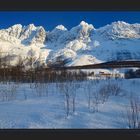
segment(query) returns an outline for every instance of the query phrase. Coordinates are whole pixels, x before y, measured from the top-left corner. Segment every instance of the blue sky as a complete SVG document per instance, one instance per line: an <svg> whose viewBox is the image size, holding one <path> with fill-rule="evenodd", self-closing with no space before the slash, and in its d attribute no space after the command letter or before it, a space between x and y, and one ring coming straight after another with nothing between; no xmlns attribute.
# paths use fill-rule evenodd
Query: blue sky
<svg viewBox="0 0 140 140"><path fill-rule="evenodd" d="M70 12L66 11L54 11L56 12L51 11L41 12L37 11L31 12L22 12L16 11L18 12L0 12L0 28L6 28L12 25L20 23L20 24L25 25L29 25L27 24L33 23L37 26L42 26L48 31L52 30L54 27L60 24L64 25L67 29L69 29L77 25L83 20L87 22L88 23L93 24L95 28L98 28L105 25L118 20L123 21L130 23L140 23L140 12L119 12L121 11L116 12L106 11L107 12L95 11L91 12L83 11Z"/></svg>

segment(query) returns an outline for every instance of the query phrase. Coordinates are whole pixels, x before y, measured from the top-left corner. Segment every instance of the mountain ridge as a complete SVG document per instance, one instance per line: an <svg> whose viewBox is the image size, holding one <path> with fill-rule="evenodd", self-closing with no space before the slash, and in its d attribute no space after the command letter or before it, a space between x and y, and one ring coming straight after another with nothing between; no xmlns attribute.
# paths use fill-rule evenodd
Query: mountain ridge
<svg viewBox="0 0 140 140"><path fill-rule="evenodd" d="M104 26L97 29L91 24L86 23L85 21L81 21L78 25L74 27L69 30L65 27L61 25L56 26L52 31L47 31L41 26L35 26L33 23L26 26L20 24L16 24L6 29L0 29L0 50L7 52L11 55L16 54L15 60L10 64L15 65L19 55L24 58L29 56L29 51L33 51L32 57L35 57L34 67L39 63L47 66L49 64L55 65L59 61L65 61L64 65L82 65L91 64L115 60L139 59L140 59L140 46L139 48L140 40L140 23L130 24L123 21L112 22L112 23Z"/></svg>

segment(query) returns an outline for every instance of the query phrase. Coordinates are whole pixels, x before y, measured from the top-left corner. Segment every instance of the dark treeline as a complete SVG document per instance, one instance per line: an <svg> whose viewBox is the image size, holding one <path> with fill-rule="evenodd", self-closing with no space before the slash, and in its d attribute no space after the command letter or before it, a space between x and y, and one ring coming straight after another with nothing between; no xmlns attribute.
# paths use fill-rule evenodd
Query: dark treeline
<svg viewBox="0 0 140 140"><path fill-rule="evenodd" d="M46 68L44 65L44 63L40 63L40 61L36 61L35 62L36 58L34 55L33 50L31 50L31 54L27 58L23 58L20 56L15 56L8 54L10 53L3 54L3 53L0 49L0 82L27 82L31 83L36 82L54 82L59 81L57 82L66 81L79 80L83 80L87 78L87 73L85 73L80 70L74 70L58 69L54 69L54 65L53 68ZM17 59L17 64L14 66L11 65L11 61L16 57ZM59 63L60 64L63 62ZM39 57L38 59L40 59Z"/></svg>
<svg viewBox="0 0 140 140"><path fill-rule="evenodd" d="M140 78L140 69L135 70L135 71L132 69L131 69L125 73L125 78L129 79L130 78Z"/></svg>
<svg viewBox="0 0 140 140"><path fill-rule="evenodd" d="M0 82L27 82L31 83L36 82L61 82L65 81L80 80L78 81L87 79L88 74L83 72L79 70L60 70L43 68L39 69L30 69L25 71L18 67L12 67L10 68L0 68Z"/></svg>

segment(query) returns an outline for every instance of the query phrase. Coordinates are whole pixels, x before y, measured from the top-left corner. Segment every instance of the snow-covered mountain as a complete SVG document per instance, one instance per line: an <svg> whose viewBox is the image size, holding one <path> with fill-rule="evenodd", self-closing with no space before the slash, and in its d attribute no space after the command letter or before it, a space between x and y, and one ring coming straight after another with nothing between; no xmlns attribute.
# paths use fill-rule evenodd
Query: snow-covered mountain
<svg viewBox="0 0 140 140"><path fill-rule="evenodd" d="M14 65L18 63L19 57L25 61L25 65L29 67L30 63L27 63L27 58L33 57L33 61L32 66L43 65L41 64L47 65L62 64L61 61L65 65L84 65L89 64L100 63L106 61L116 60L139 59L140 61L140 24L137 23L133 24L126 23L122 21L114 22L109 25L104 26L97 29L91 24L87 23L83 21L78 25L69 30L65 27L63 25L59 25L51 31L47 31L41 26L36 27L33 23L26 26L22 26L21 24L17 24L12 26L7 29L0 29L0 57L9 56L10 64Z"/></svg>
<svg viewBox="0 0 140 140"><path fill-rule="evenodd" d="M7 28L9 29L4 29L0 30L0 37L1 41L7 41L11 43L22 44L26 45L29 44L27 45L31 44L30 45L34 43L34 44L39 43L43 44L45 40L46 35L46 31L45 30L42 26L36 27L35 28L34 24L31 24L27 26L24 26L24 27L20 24L15 24L17 25L12 25L14 26Z"/></svg>

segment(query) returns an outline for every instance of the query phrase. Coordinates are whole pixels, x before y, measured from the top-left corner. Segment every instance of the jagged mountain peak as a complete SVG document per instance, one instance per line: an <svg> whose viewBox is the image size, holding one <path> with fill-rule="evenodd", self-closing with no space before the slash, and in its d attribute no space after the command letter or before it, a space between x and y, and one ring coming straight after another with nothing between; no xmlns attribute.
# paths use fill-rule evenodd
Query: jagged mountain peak
<svg viewBox="0 0 140 140"><path fill-rule="evenodd" d="M23 44L33 44L42 43L43 44L45 40L46 34L46 32L43 26L37 26L37 28L34 24L30 24L28 25L23 27L20 38L19 38Z"/></svg>
<svg viewBox="0 0 140 140"><path fill-rule="evenodd" d="M81 21L78 26L74 27L75 28L79 28L80 27L82 29L90 29L90 30L94 29L94 26L91 24L86 23L88 22L82 21Z"/></svg>
<svg viewBox="0 0 140 140"><path fill-rule="evenodd" d="M91 24L86 23L88 22L82 21L81 21L79 25L80 26L94 26Z"/></svg>
<svg viewBox="0 0 140 140"><path fill-rule="evenodd" d="M62 25L58 25L50 32L48 32L47 39L46 40L53 43L53 42L56 43L57 43L57 39L58 41L61 35L62 36L66 31L67 33L67 29Z"/></svg>
<svg viewBox="0 0 140 140"><path fill-rule="evenodd" d="M118 21L116 22L112 22L112 23L100 28L96 30L97 34L104 36L107 39L112 39L112 40L116 39L120 39L135 38L140 38L140 23L139 25L137 24L130 24L123 21Z"/></svg>
<svg viewBox="0 0 140 140"><path fill-rule="evenodd" d="M13 29L22 28L22 25L20 24L15 24L10 27L7 29Z"/></svg>
<svg viewBox="0 0 140 140"><path fill-rule="evenodd" d="M115 28L115 27L120 29L121 30L131 30L132 32L132 30L138 33L139 35L140 31L140 24L136 23L133 24L127 23L123 21L116 21L118 22L114 22L110 25Z"/></svg>
<svg viewBox="0 0 140 140"><path fill-rule="evenodd" d="M18 38L20 37L20 34L22 30L22 25L20 24L16 24L12 26L5 30L9 35L10 36Z"/></svg>
<svg viewBox="0 0 140 140"><path fill-rule="evenodd" d="M116 21L111 23L113 24L111 25L129 25L131 24L124 22L126 21Z"/></svg>
<svg viewBox="0 0 140 140"><path fill-rule="evenodd" d="M68 29L66 28L62 25L57 25L55 28L55 29L62 30L66 31Z"/></svg>
<svg viewBox="0 0 140 140"><path fill-rule="evenodd" d="M70 31L71 36L72 36L75 38L84 40L82 39L87 38L91 35L90 34L94 29L93 25L91 24L86 23L85 21L81 21L79 25L72 28Z"/></svg>
<svg viewBox="0 0 140 140"><path fill-rule="evenodd" d="M32 23L26 26L24 27L27 29L36 30L37 27Z"/></svg>

